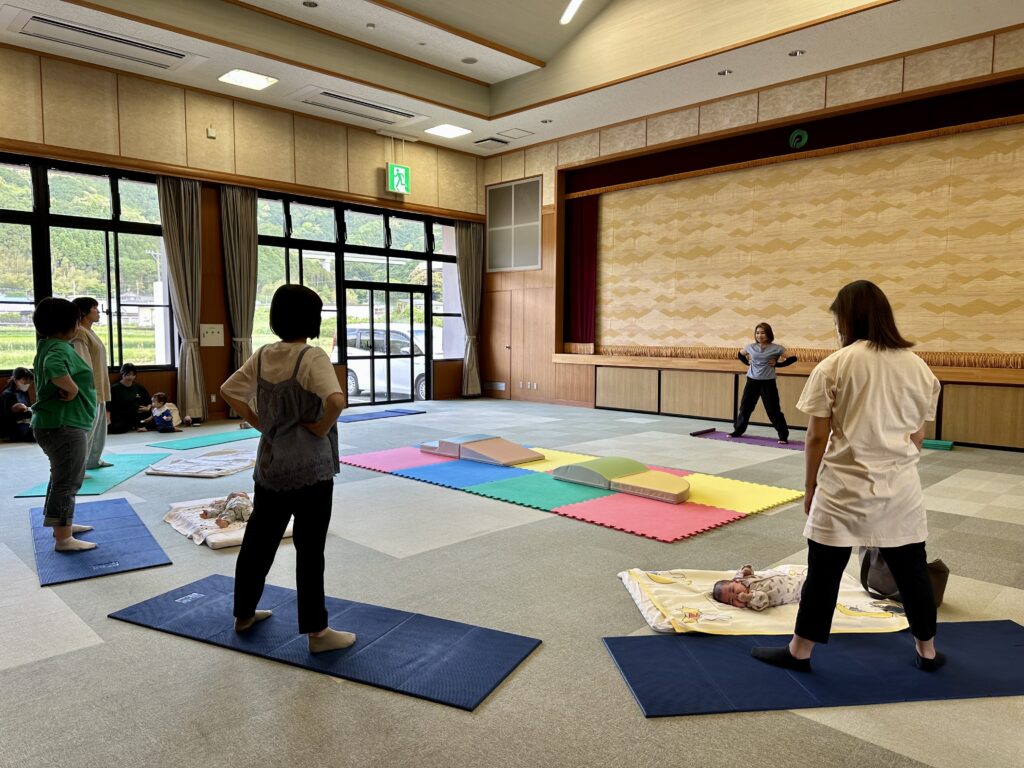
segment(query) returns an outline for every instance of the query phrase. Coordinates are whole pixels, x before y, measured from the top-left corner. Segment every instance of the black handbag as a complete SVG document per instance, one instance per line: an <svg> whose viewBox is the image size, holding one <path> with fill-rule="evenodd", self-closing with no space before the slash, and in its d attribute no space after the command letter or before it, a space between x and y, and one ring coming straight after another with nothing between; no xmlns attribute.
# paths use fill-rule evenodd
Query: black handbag
<svg viewBox="0 0 1024 768"><path fill-rule="evenodd" d="M902 602L895 580L878 547L859 547L860 565L860 582L867 593L875 599L884 599ZM933 591L935 606L939 607L942 603L949 574L949 569L940 558L926 564Z"/></svg>

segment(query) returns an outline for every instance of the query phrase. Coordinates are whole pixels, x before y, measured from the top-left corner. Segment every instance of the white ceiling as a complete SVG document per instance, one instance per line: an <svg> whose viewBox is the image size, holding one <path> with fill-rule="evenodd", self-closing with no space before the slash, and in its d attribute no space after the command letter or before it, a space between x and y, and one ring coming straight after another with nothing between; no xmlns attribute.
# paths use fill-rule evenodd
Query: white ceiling
<svg viewBox="0 0 1024 768"><path fill-rule="evenodd" d="M12 0L0 6L1 42L373 129L386 128L418 139L480 155L493 154L712 99L1024 23L1024 0L900 0L773 38L493 119L483 117L487 112L453 107L443 88L433 93L419 87L425 68L405 60L396 60L364 47L354 48L352 73L335 73L306 63L299 49L287 61L229 41L233 30L223 30L216 43L184 28L188 15L180 13L176 25L129 12L145 6L144 0ZM527 55L557 56L557 45L568 45L580 29L550 23L530 25L531 14L560 15L564 0L402 0L394 2L359 0L319 0L319 25L333 33L415 59L491 84L538 68L518 56L457 34L484 37ZM171 72L18 33L10 25L22 9L197 55L192 63ZM408 111L418 116L393 127L301 103L298 95L318 88ZM312 24L300 0L201 0L260 18L256 21L296 27L244 6L250 6ZM217 77L236 67L277 77L280 82L258 93L218 82ZM387 60L395 86L379 87L358 64ZM454 141L427 137L421 131L441 123L457 124L473 132ZM577 21L583 24L623 0L586 0ZM506 133L521 137L495 149L481 150L472 141ZM474 103L487 100L485 85L457 80ZM394 11L399 6L419 15L430 13L437 24ZM481 63L468 67L450 62L470 54ZM428 70L435 82L452 81L451 76ZM786 54L796 47L808 52L797 59ZM715 73L727 67L734 74L722 78ZM317 34L304 28L295 28L299 34Z"/></svg>

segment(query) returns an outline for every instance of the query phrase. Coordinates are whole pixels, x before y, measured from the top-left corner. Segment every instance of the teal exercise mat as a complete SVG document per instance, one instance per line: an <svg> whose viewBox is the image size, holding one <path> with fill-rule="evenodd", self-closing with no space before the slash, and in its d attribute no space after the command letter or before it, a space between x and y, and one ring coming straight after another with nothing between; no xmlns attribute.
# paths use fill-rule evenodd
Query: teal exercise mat
<svg viewBox="0 0 1024 768"><path fill-rule="evenodd" d="M168 457L170 453L147 453L145 454L110 454L103 456L104 460L110 462L113 466L86 470L90 477L85 480L77 496L91 496L104 494L117 485L144 470L151 465ZM45 497L48 483L44 482L18 494L14 498L35 497Z"/></svg>
<svg viewBox="0 0 1024 768"><path fill-rule="evenodd" d="M267 584L259 608L273 610L273 615L242 634L234 632L232 618L234 579L221 575L212 575L110 614L111 618L317 672L472 711L541 644L538 639L459 622L332 597L325 598L330 625L356 633L357 641L351 648L311 655L306 638L298 632L295 590Z"/></svg>
<svg viewBox="0 0 1024 768"><path fill-rule="evenodd" d="M192 437L172 439L159 442L148 443L148 447L177 450L185 450L257 438L261 435L257 429L240 429L236 431L229 431Z"/></svg>

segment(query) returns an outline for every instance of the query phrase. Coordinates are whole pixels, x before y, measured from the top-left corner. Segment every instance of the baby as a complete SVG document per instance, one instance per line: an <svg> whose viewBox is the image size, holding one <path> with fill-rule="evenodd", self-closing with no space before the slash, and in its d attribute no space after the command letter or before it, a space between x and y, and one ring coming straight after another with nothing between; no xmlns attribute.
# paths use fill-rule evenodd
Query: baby
<svg viewBox="0 0 1024 768"><path fill-rule="evenodd" d="M154 430L161 433L181 432L177 425L183 422L179 416L177 406L173 403L169 403L166 393L158 392L151 397L151 416L142 421L138 431L143 432L149 430ZM185 423L190 424L191 420L186 417Z"/></svg>
<svg viewBox="0 0 1024 768"><path fill-rule="evenodd" d="M199 516L204 519L214 519L217 526L221 528L227 528L231 523L247 522L252 514L253 506L250 496L245 492L232 492L224 499L218 499L203 509Z"/></svg>
<svg viewBox="0 0 1024 768"><path fill-rule="evenodd" d="M799 603L802 588L806 578L804 574L791 575L784 571L776 569L771 569L756 573L751 564L742 567L731 580L721 580L715 583L712 594L713 598L717 601L737 607L760 611L773 606Z"/></svg>

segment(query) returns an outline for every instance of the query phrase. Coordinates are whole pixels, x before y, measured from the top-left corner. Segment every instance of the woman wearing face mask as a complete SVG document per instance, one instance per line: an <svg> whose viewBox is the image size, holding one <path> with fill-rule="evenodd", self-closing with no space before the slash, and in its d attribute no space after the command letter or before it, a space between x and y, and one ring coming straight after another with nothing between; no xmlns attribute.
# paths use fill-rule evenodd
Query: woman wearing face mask
<svg viewBox="0 0 1024 768"><path fill-rule="evenodd" d="M32 371L23 367L17 367L13 372L5 388L0 393L0 438L20 442L34 442L31 426L31 403L28 391L35 379Z"/></svg>

